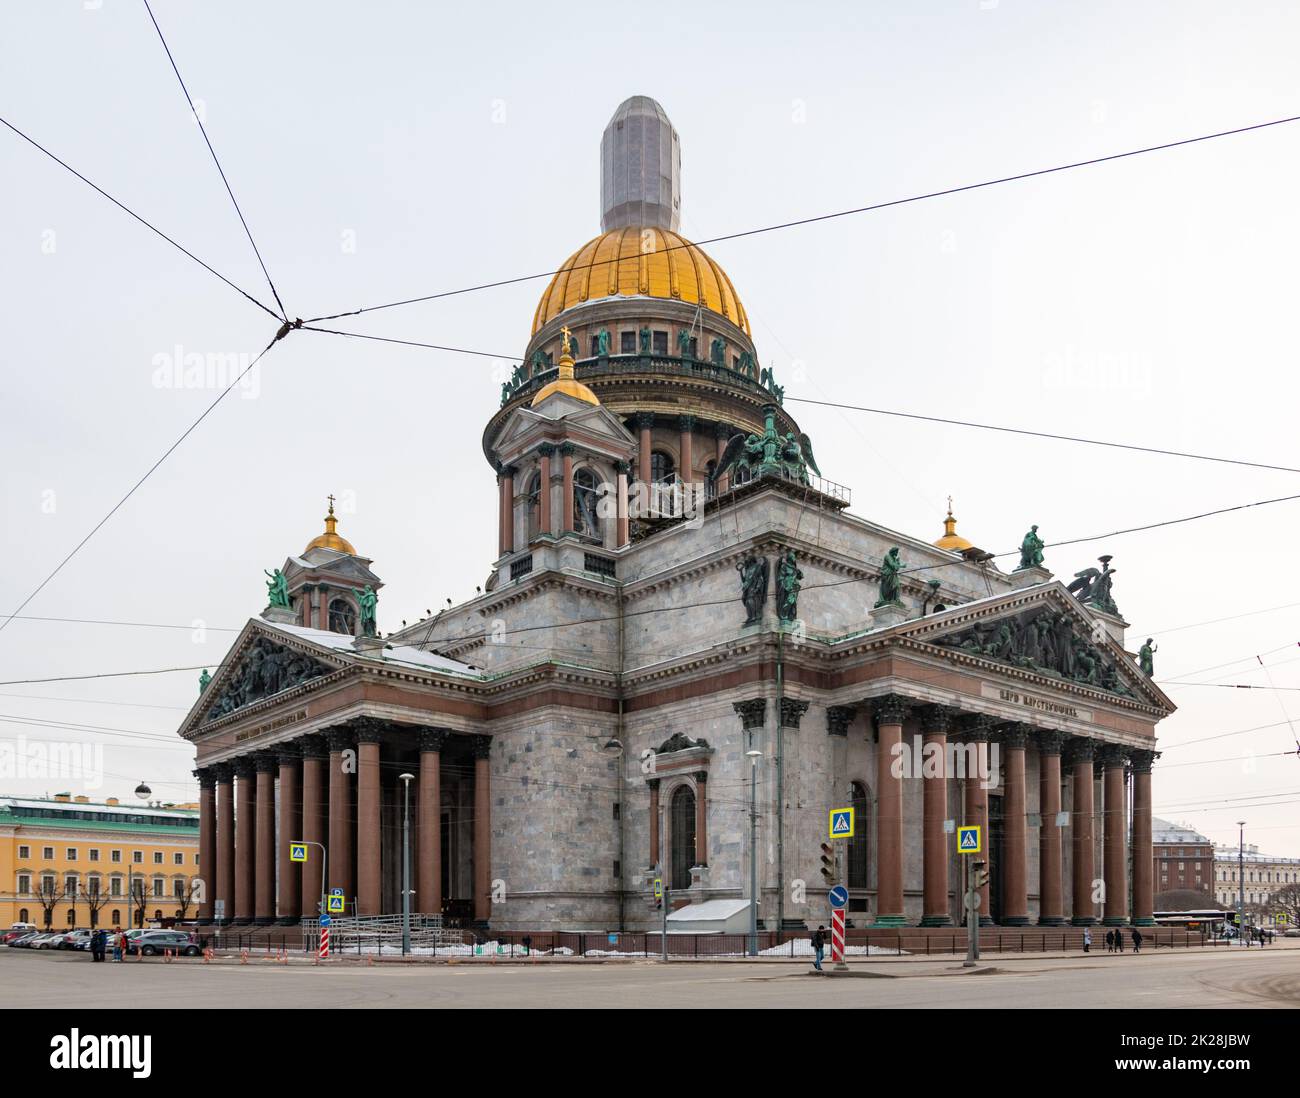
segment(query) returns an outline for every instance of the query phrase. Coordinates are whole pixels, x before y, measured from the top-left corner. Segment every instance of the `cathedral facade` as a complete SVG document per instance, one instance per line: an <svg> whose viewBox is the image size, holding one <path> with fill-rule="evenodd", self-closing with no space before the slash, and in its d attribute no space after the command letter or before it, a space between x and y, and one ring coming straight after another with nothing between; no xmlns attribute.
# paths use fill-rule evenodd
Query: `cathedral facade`
<svg viewBox="0 0 1300 1098"><path fill-rule="evenodd" d="M757 898L760 926L797 927L828 921L826 891L837 876L848 888L854 925L950 926L964 918L955 825L979 824L990 878L980 894L981 921L1008 926L1151 922L1151 780L1156 725L1174 706L1151 681L1149 657L1129 653L1106 558L1061 584L1045 567L1035 530L1026 535L1021 567L1006 573L958 534L951 511L938 541L898 534L852 512L849 489L824 478L771 370L760 367L746 311L727 273L680 233L680 138L657 102L637 96L618 107L601 141L601 233L571 254L540 297L527 347L482 435L498 498L497 553L481 595L385 636L377 630L379 578L327 515L325 531L271 576L271 605L247 624L179 731L196 746L201 795L200 863L209 882L203 920L264 924L316 917L322 891L341 889L351 914L400 912L402 804L410 794L415 912L494 929L628 930L658 925L653 882L662 881L673 909L742 912ZM853 806L856 826L829 877L819 872L829 810ZM290 841L309 844L307 862L289 861Z"/></svg>

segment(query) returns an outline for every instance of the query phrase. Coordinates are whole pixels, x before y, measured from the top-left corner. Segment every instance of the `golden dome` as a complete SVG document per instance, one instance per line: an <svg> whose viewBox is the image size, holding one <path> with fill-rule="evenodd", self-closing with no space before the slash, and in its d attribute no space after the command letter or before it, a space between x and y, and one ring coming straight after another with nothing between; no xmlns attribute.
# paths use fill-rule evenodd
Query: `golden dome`
<svg viewBox="0 0 1300 1098"><path fill-rule="evenodd" d="M945 531L943 537L933 542L935 547L955 552L960 552L974 548L973 544L955 532L956 520L952 512L950 498L948 514L944 522Z"/></svg>
<svg viewBox="0 0 1300 1098"><path fill-rule="evenodd" d="M539 300L533 324L533 334L565 310L593 300L618 296L645 296L701 305L725 317L749 335L748 318L728 276L705 252L676 233L663 228L627 227L606 232L585 244L564 263Z"/></svg>
<svg viewBox="0 0 1300 1098"><path fill-rule="evenodd" d="M530 405L535 407L555 393L563 393L578 400L594 405L599 405L599 401L594 392L586 385L576 380L574 373L574 360L572 356L569 328L562 328L563 348L558 366L558 377L540 390L534 397Z"/></svg>
<svg viewBox="0 0 1300 1098"><path fill-rule="evenodd" d="M331 494L329 498L329 507L327 515L324 520L325 524L325 532L312 539L305 548L304 554L315 548L325 548L355 556L356 552L351 543L336 533L337 520L334 514L333 502L334 498Z"/></svg>

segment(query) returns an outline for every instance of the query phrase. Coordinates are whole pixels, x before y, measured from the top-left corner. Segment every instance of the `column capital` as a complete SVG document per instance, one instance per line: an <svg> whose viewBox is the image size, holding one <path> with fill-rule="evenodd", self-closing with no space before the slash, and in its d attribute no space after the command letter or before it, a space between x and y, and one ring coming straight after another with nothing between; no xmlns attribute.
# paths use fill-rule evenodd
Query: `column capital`
<svg viewBox="0 0 1300 1098"><path fill-rule="evenodd" d="M288 742L276 745L275 751L277 764L281 766L291 766L302 758L301 748L296 743Z"/></svg>
<svg viewBox="0 0 1300 1098"><path fill-rule="evenodd" d="M389 726L387 722L378 718L370 717L360 717L348 723L358 743L380 743Z"/></svg>
<svg viewBox="0 0 1300 1098"><path fill-rule="evenodd" d="M1123 768L1127 763L1129 755L1129 750L1125 745L1106 743L1100 746L1098 753L1098 758L1103 768L1108 769Z"/></svg>
<svg viewBox="0 0 1300 1098"><path fill-rule="evenodd" d="M644 429L653 427L655 417L653 413L649 412L637 412L634 418L637 427Z"/></svg>
<svg viewBox="0 0 1300 1098"><path fill-rule="evenodd" d="M352 749L355 741L350 728L346 726L329 728L325 734L330 754Z"/></svg>
<svg viewBox="0 0 1300 1098"><path fill-rule="evenodd" d="M708 779L708 770L698 770L693 776L697 785L703 785L707 783Z"/></svg>
<svg viewBox="0 0 1300 1098"><path fill-rule="evenodd" d="M765 721L766 699L762 698L733 702L733 709L740 717L742 721L742 727L745 731L762 728Z"/></svg>
<svg viewBox="0 0 1300 1098"><path fill-rule="evenodd" d="M696 416L688 414L679 415L678 422L680 431L693 431L696 425Z"/></svg>
<svg viewBox="0 0 1300 1098"><path fill-rule="evenodd" d="M1160 753L1154 750L1142 749L1133 749L1130 754L1131 765L1134 773L1150 774L1155 760Z"/></svg>
<svg viewBox="0 0 1300 1098"><path fill-rule="evenodd" d="M216 782L220 784L228 784L232 781L233 775L233 768L229 762L214 764L207 768L213 775Z"/></svg>
<svg viewBox="0 0 1300 1098"><path fill-rule="evenodd" d="M1046 729L1038 731L1035 741L1040 754L1049 755L1058 755L1062 754L1064 746L1069 737L1067 733L1057 730Z"/></svg>
<svg viewBox="0 0 1300 1098"><path fill-rule="evenodd" d="M216 767L196 768L192 773L198 780L201 790L214 790L217 783L217 777L215 771Z"/></svg>
<svg viewBox="0 0 1300 1098"><path fill-rule="evenodd" d="M888 694L872 700L872 709L878 723L883 724L901 724L911 711L913 706L912 700L902 695L894 694Z"/></svg>
<svg viewBox="0 0 1300 1098"><path fill-rule="evenodd" d="M278 759L276 750L263 750L255 753L253 757L255 770L260 774L273 774L278 768Z"/></svg>
<svg viewBox="0 0 1300 1098"><path fill-rule="evenodd" d="M576 451L576 447L574 443L566 440L559 445L559 450L562 457L571 457Z"/></svg>
<svg viewBox="0 0 1300 1098"><path fill-rule="evenodd" d="M835 705L827 707L827 728L828 734L834 736L847 737L848 729L854 718L856 711L854 707L850 706Z"/></svg>
<svg viewBox="0 0 1300 1098"><path fill-rule="evenodd" d="M476 735L471 737L473 755L476 760L485 760L490 758L492 743L492 737L487 735Z"/></svg>
<svg viewBox="0 0 1300 1098"><path fill-rule="evenodd" d="M658 792L661 783L661 779L657 777L646 779L646 785L651 791Z"/></svg>
<svg viewBox="0 0 1300 1098"><path fill-rule="evenodd" d="M441 752L452 734L451 730L428 726L424 726L419 729L418 736L418 745L420 753Z"/></svg>
<svg viewBox="0 0 1300 1098"><path fill-rule="evenodd" d="M255 772L255 759L253 755L238 756L231 764L235 776L240 779L246 779L252 777Z"/></svg>
<svg viewBox="0 0 1300 1098"><path fill-rule="evenodd" d="M327 757L329 749L327 739L324 735L310 734L299 738L296 742L299 751L304 759L318 759Z"/></svg>
<svg viewBox="0 0 1300 1098"><path fill-rule="evenodd" d="M1034 729L1032 725L1020 721L1000 725L996 732L999 742L1006 748L1010 750L1024 750Z"/></svg>
<svg viewBox="0 0 1300 1098"><path fill-rule="evenodd" d="M501 464L498 469L498 473L503 480L509 479L513 477L517 471L517 467L511 464Z"/></svg>
<svg viewBox="0 0 1300 1098"><path fill-rule="evenodd" d="M1072 766L1086 764L1091 767L1096 753L1097 741L1086 737L1072 737L1068 742L1066 749L1066 760Z"/></svg>
<svg viewBox="0 0 1300 1098"><path fill-rule="evenodd" d="M956 725L960 716L960 710L954 707L936 704L922 706L919 710L919 715L923 734L938 734L947 735Z"/></svg>
<svg viewBox="0 0 1300 1098"><path fill-rule="evenodd" d="M802 717L809 707L808 701L783 697L780 702L780 712L781 726L797 730L800 726Z"/></svg>
<svg viewBox="0 0 1300 1098"><path fill-rule="evenodd" d="M617 475L629 476L631 472L631 463L626 460L618 460L613 464Z"/></svg>
<svg viewBox="0 0 1300 1098"><path fill-rule="evenodd" d="M964 717L960 723L960 735L964 740L972 742L987 742L991 736L997 724L996 718L983 714L975 714Z"/></svg>
<svg viewBox="0 0 1300 1098"><path fill-rule="evenodd" d="M553 443L547 442L542 442L537 447L539 456L547 458L553 456L556 451L556 447Z"/></svg>

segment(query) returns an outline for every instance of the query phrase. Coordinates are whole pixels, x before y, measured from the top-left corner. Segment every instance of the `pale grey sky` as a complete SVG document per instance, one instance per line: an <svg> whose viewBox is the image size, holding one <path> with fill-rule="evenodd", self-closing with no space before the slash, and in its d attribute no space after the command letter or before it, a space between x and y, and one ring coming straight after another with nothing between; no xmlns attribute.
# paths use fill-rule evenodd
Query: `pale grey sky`
<svg viewBox="0 0 1300 1098"><path fill-rule="evenodd" d="M1300 113L1299 11L1290 3L997 2L654 5L645 23L607 4L157 3L156 11L290 315L308 316L552 269L598 230L598 145L608 115L631 93L657 97L682 135L683 232L698 239ZM711 247L746 303L763 363L773 363L789 394L1295 465L1297 185L1300 123L1183 149ZM492 361L296 332L270 354L247 393L233 394L26 610L26 614L179 625L166 629L17 620L0 634L0 680L217 663L235 628L264 605L263 573L317 534L327 492L348 502L340 527L385 579L380 628L473 593L494 555L496 491L479 436L500 395ZM275 334L272 320L11 134L0 129L0 299L5 303L1 613L16 605L216 394L157 385L159 355L256 352ZM1297 688L1277 691L1167 686L1182 709L1162 726L1156 813L1234 842L1238 817L1263 849L1300 855L1300 759L1266 756L1297 746L1289 722L1300 713L1300 598L1289 587L1300 504L1285 504L1047 554L1060 577L1114 553L1116 599L1140 638L1158 637L1157 675ZM983 433L792 404L828 477L852 486L855 512L905 532L937 538L949 493L963 533L991 551L1012 550L1031 521L1054 541L1300 492L1300 476ZM0 113L259 298L270 295L142 5L135 0L29 0L4 6ZM0 687L2 717L170 734L196 693L195 673ZM375 314L355 327L388 336L521 354L544 280ZM143 777L167 800L194 794L185 744L104 737L105 794L126 794ZM3 723L4 736L67 737L48 727ZM7 779L3 791L44 792L50 783ZM1262 725L1275 727L1184 747L1187 741ZM1279 801L1241 808L1229 797Z"/></svg>

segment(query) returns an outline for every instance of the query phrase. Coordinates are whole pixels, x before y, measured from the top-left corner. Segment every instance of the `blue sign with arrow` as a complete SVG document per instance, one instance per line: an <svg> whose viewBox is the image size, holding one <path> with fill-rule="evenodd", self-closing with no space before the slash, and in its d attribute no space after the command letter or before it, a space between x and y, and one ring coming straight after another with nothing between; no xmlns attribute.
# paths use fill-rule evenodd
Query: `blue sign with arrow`
<svg viewBox="0 0 1300 1098"><path fill-rule="evenodd" d="M846 908L849 900L848 890L842 885L836 885L829 890L828 897L830 905L833 909L841 909Z"/></svg>

